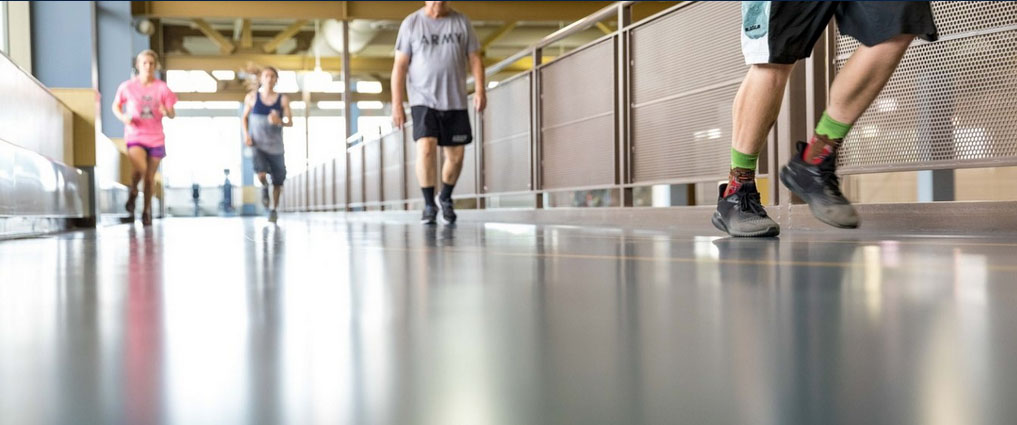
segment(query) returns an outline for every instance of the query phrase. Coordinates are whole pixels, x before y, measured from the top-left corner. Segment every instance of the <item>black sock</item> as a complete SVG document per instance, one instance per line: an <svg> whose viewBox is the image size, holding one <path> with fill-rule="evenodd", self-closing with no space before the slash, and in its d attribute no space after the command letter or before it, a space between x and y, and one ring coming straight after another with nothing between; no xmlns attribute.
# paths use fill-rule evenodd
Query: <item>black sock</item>
<svg viewBox="0 0 1017 425"><path fill-rule="evenodd" d="M439 197L442 201L447 201L451 199L451 195L454 188L454 184L443 183L443 185Z"/></svg>
<svg viewBox="0 0 1017 425"><path fill-rule="evenodd" d="M435 206L435 202L434 197L435 187L423 187L421 188L426 205Z"/></svg>

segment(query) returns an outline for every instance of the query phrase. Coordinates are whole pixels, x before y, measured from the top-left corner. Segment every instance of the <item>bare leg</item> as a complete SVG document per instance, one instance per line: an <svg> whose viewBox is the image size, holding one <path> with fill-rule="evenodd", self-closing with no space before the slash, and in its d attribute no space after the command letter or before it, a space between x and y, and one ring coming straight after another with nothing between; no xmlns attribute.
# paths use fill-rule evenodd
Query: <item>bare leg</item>
<svg viewBox="0 0 1017 425"><path fill-rule="evenodd" d="M278 209L279 204L283 187L282 185L274 185L273 190L273 210Z"/></svg>
<svg viewBox="0 0 1017 425"><path fill-rule="evenodd" d="M129 189L132 193L137 191L138 184L144 177L147 173L148 165L148 155L146 150L137 146L129 148L128 157L132 166L131 183Z"/></svg>
<svg viewBox="0 0 1017 425"><path fill-rule="evenodd" d="M443 150L445 161L442 168L442 181L444 184L453 185L457 182L461 172L464 158L465 146L445 146Z"/></svg>
<svg viewBox="0 0 1017 425"><path fill-rule="evenodd" d="M259 180L262 184L264 186L268 186L269 184L267 177L267 173L263 172L256 173Z"/></svg>
<svg viewBox="0 0 1017 425"><path fill-rule="evenodd" d="M854 52L845 65L837 74L830 91L830 103L827 109L827 115L838 122L850 124L855 122L879 94L893 73L914 37L914 35L903 34L872 47L862 45Z"/></svg>
<svg viewBox="0 0 1017 425"><path fill-rule="evenodd" d="M144 203L143 214L146 213L151 214L151 210L152 198L154 194L154 178L162 158L149 157L148 160L147 168L144 179Z"/></svg>
<svg viewBox="0 0 1017 425"><path fill-rule="evenodd" d="M416 142L417 151L416 172L418 182L421 187L433 187L436 185L435 178L436 165L437 143L437 138L420 138Z"/></svg>
<svg viewBox="0 0 1017 425"><path fill-rule="evenodd" d="M756 64L750 68L734 100L733 113L732 147L739 152L747 154L758 154L765 143L768 134L779 113L780 108L787 82L794 65L778 64Z"/></svg>

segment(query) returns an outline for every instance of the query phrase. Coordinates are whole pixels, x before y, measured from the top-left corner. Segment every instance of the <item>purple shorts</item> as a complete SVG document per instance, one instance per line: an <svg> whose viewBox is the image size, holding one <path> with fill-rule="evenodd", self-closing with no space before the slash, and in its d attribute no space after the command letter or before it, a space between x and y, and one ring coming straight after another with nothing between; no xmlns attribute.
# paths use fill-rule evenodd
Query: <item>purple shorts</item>
<svg viewBox="0 0 1017 425"><path fill-rule="evenodd" d="M158 158L165 158L166 154L165 146L151 147L146 146L139 143L134 142L130 142L126 144L129 151L132 147L137 147L141 148L145 150L149 157Z"/></svg>

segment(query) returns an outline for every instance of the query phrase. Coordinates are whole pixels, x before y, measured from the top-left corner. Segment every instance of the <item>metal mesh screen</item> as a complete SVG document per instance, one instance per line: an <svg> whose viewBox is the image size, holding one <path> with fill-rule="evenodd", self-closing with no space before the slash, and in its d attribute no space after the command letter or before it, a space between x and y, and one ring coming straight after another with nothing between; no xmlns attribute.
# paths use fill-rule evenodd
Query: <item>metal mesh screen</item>
<svg viewBox="0 0 1017 425"><path fill-rule="evenodd" d="M314 194L314 206L320 208L324 203L324 169L323 165L317 165L315 168L312 193Z"/></svg>
<svg viewBox="0 0 1017 425"><path fill-rule="evenodd" d="M360 144L348 150L350 158L349 170L350 192L350 198L348 203L365 203L363 181L364 183L364 172L363 151L364 145Z"/></svg>
<svg viewBox="0 0 1017 425"><path fill-rule="evenodd" d="M335 205L334 186L335 186L334 173L334 161L331 160L323 164L324 172L323 182L324 192L323 204L327 206L331 206Z"/></svg>
<svg viewBox="0 0 1017 425"><path fill-rule="evenodd" d="M335 204L341 206L345 205L347 201L346 196L346 171L345 158L340 157L333 160L335 169L334 181L335 189Z"/></svg>
<svg viewBox="0 0 1017 425"><path fill-rule="evenodd" d="M364 193L366 202L380 202L382 199L382 190L381 183L382 169L381 146L380 140L376 140L364 144L364 157L365 161L364 168Z"/></svg>
<svg viewBox="0 0 1017 425"><path fill-rule="evenodd" d="M419 200L423 198L420 190L415 171L417 154L415 142L412 137L412 125L408 124L404 127L404 136L406 157L405 166L407 171L405 177L406 192L408 200Z"/></svg>
<svg viewBox="0 0 1017 425"><path fill-rule="evenodd" d="M455 196L470 195L474 195L477 193L476 184L476 142L477 128L476 113L472 106L468 108L468 113L472 131L474 138L474 142L465 146L463 166L459 178L456 184L455 191ZM473 96L470 95L468 104L473 105Z"/></svg>
<svg viewBox="0 0 1017 425"><path fill-rule="evenodd" d="M554 189L614 184L615 171L614 159L615 145L615 71L614 38L609 38L541 68L541 126L542 186L546 189Z"/></svg>
<svg viewBox="0 0 1017 425"><path fill-rule="evenodd" d="M630 41L632 63L631 74L632 109L631 114L631 140L632 176L634 182L677 180L700 181L723 178L728 173L731 132L731 109L734 96L747 69L742 55L738 25L741 20L740 4L736 2L699 2L633 29Z"/></svg>
<svg viewBox="0 0 1017 425"><path fill-rule="evenodd" d="M401 200L403 196L403 187L402 168L404 163L403 152L404 147L403 140L403 132L396 132L385 136L382 140L382 180L384 185L383 194L383 198L387 201Z"/></svg>
<svg viewBox="0 0 1017 425"><path fill-rule="evenodd" d="M1017 123L1012 118L1017 107L1017 2L933 2L933 10L942 38L934 43L917 42L912 45L887 85L870 107L856 123L846 140L839 156L839 170L843 173L864 173L939 168L958 168L1017 164ZM851 37L839 36L836 69L842 68L850 54L859 46Z"/></svg>
<svg viewBox="0 0 1017 425"><path fill-rule="evenodd" d="M501 84L488 92L488 104L483 114L483 163L484 183L483 192L490 193L525 191L530 189L531 158L530 154L531 88L529 74Z"/></svg>

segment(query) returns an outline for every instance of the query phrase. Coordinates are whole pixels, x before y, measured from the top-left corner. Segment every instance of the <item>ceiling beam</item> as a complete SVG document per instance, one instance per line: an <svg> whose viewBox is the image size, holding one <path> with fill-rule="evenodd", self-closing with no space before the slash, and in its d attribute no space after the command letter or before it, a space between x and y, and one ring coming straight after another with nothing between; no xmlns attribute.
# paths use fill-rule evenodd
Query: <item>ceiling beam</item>
<svg viewBox="0 0 1017 425"><path fill-rule="evenodd" d="M266 44L262 46L262 50L267 53L272 53L283 43L292 38L298 33L299 33L302 27L307 24L308 20L303 19L299 20L282 31Z"/></svg>
<svg viewBox="0 0 1017 425"><path fill-rule="evenodd" d="M199 17L208 19L213 18L294 19L344 19L341 2L309 1L287 1L283 2L249 1L224 2L214 1L146 1L131 3L144 3L140 15L135 8L131 8L138 15L153 17L176 18L188 18Z"/></svg>
<svg viewBox="0 0 1017 425"><path fill-rule="evenodd" d="M247 93L244 91L231 90L212 93L176 93L178 100L183 101L243 101ZM354 102L361 101L374 101L391 102L391 94L387 92L381 93L352 93L352 99ZM311 93L311 101L338 101L342 100L342 93ZM289 93L290 101L302 100L302 93Z"/></svg>
<svg viewBox="0 0 1017 425"><path fill-rule="evenodd" d="M242 48L253 48L253 37L251 25L251 19L246 18L242 20L242 24L240 42Z"/></svg>
<svg viewBox="0 0 1017 425"><path fill-rule="evenodd" d="M249 54L241 53L237 54L218 56L166 54L164 68L176 70L240 70L253 67L272 66L282 70L313 70L316 62L312 56L296 55ZM351 62L351 71L360 74L375 74L387 75L391 72L393 64L392 58L380 58L352 57ZM341 58L335 57L321 57L321 68L326 71L338 72L342 69ZM533 58L525 57L508 68L506 72L520 72L530 69ZM498 58L488 58L483 61L488 66L498 62Z"/></svg>
<svg viewBox="0 0 1017 425"><path fill-rule="evenodd" d="M611 34L614 32L612 29L602 22L598 22L594 25L599 29L606 35Z"/></svg>
<svg viewBox="0 0 1017 425"><path fill-rule="evenodd" d="M516 21L512 21L499 28L493 33L485 38L481 43L481 51L486 51L494 43L501 38L506 35L510 32L516 27L517 23Z"/></svg>
<svg viewBox="0 0 1017 425"><path fill-rule="evenodd" d="M235 51L236 47L230 40L214 29L204 20L200 18L195 18L193 21L198 30L211 40L215 44L219 47L220 51L224 54L229 54Z"/></svg>
<svg viewBox="0 0 1017 425"><path fill-rule="evenodd" d="M135 15L159 18L206 18L299 19L356 19L401 20L424 5L419 1L359 1L337 2L294 1L276 2L248 1L222 2L188 1L144 1L140 6L131 8ZM451 6L476 21L574 21L603 8L606 3L601 1L456 1ZM676 2L645 2L649 4L666 3L668 7ZM650 6L639 9L654 10L663 8Z"/></svg>

